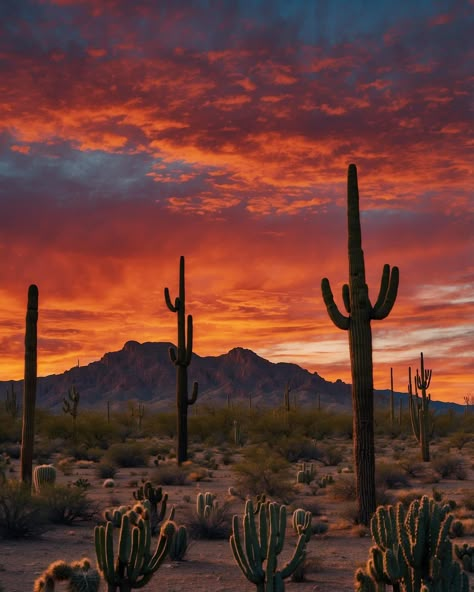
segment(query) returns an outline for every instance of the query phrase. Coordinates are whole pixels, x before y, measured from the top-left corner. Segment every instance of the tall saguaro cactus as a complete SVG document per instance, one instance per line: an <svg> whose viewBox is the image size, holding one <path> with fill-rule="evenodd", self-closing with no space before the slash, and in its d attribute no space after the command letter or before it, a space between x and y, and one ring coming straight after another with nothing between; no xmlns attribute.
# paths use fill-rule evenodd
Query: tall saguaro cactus
<svg viewBox="0 0 474 592"><path fill-rule="evenodd" d="M37 380L37 332L38 310L38 287L34 284L29 286L26 318L25 345L24 383L23 398L23 414L22 435L20 468L21 466L21 481L31 484L32 478L33 451L34 445L34 425L36 398Z"/></svg>
<svg viewBox="0 0 474 592"><path fill-rule="evenodd" d="M409 368L409 380L408 387L410 415L413 432L417 440L420 444L422 460L428 463L430 459L429 444L429 423L430 425L429 406L432 397L426 393L431 381L432 371L424 368L424 362L423 353L420 353L421 363L420 373L417 368L415 379L415 393L413 396L411 376L411 368ZM418 394L419 390L421 393L421 400Z"/></svg>
<svg viewBox="0 0 474 592"><path fill-rule="evenodd" d="M348 331L350 352L352 380L353 428L354 455L359 521L367 526L376 506L375 495L375 483L373 386L373 373L371 321L385 319L392 309L397 295L399 279L399 272L397 267L390 268L388 264L384 265L378 298L373 306L370 301L365 276L364 256L362 246L359 207L359 197L356 166L351 163L348 170L348 238L349 270L349 284L344 284L342 291L343 302L348 315L342 314L335 303L328 278L322 279L322 294L330 318L338 328Z"/></svg>
<svg viewBox="0 0 474 592"><path fill-rule="evenodd" d="M182 255L180 261L179 286L179 294L173 306L171 301L168 288L164 290L165 301L170 311L177 314L178 338L177 348L170 347L169 352L170 359L176 368L176 393L177 415L177 460L179 464L187 460L187 420L188 406L196 403L198 392L198 383L194 381L191 398L188 394L188 377L187 370L192 358L193 330L193 322L192 315L188 315L186 325L185 304L185 261ZM187 341L186 338L186 327L187 329Z"/></svg>

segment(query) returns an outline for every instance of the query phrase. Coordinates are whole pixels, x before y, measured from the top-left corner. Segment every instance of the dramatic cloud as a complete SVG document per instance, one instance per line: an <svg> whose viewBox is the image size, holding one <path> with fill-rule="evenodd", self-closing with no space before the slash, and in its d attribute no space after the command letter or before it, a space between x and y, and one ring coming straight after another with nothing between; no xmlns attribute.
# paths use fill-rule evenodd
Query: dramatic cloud
<svg viewBox="0 0 474 592"><path fill-rule="evenodd" d="M387 388L393 366L398 390L405 390L408 366L417 366L421 350L433 371L433 397L460 402L472 388L474 250L472 176L472 8L467 1L405 4L322 2L222 3L210 10L205 2L164 2L113 0L18 0L0 8L0 315L1 379L18 378L22 374L24 316L28 284L37 283L40 290L40 374L60 372L80 361L84 365L128 340L175 340L174 319L164 305L163 286L176 293L179 255L186 255L189 310L195 316L195 350L200 354L219 354L235 346L249 347L271 359L297 362L329 379L351 380L346 335L331 325L320 295L320 278L328 276L339 304L342 284L347 281L345 177L349 162L358 164L365 254L370 295L375 300L384 263L400 266L401 281L398 300L388 320L373 323L376 387Z"/></svg>

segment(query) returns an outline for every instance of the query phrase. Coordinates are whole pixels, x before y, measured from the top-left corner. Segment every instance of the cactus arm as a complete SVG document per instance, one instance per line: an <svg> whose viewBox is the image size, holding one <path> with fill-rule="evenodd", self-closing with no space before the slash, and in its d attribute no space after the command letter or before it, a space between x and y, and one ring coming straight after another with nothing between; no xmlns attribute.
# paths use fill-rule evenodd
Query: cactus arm
<svg viewBox="0 0 474 592"><path fill-rule="evenodd" d="M261 580L258 576L257 571L252 569L248 559L249 557L248 553L250 541L246 541L249 534L245 524L244 527L244 543L247 551L247 555L243 550L238 523L238 517L234 514L232 524L233 534L231 535L230 540L231 547L234 557L245 576L249 581L255 584L259 584ZM252 568L256 567L254 562Z"/></svg>
<svg viewBox="0 0 474 592"><path fill-rule="evenodd" d="M345 308L348 314L350 314L351 310L350 301L350 294L349 285L345 283L342 287L342 297Z"/></svg>
<svg viewBox="0 0 474 592"><path fill-rule="evenodd" d="M345 330L349 330L349 317L343 315L339 310L336 304L335 304L333 295L328 278L323 278L321 285L322 293L324 302L326 306L328 314L333 323L340 329Z"/></svg>
<svg viewBox="0 0 474 592"><path fill-rule="evenodd" d="M296 547L291 558L285 565L281 570L281 577L284 579L292 574L297 568L305 558L306 538L305 534L301 534L298 539Z"/></svg>
<svg viewBox="0 0 474 592"><path fill-rule="evenodd" d="M180 299L176 298L175 305L173 305L170 298L169 290L170 289L166 288L164 289L164 293L165 301L167 306L171 312L176 313L179 307L179 300Z"/></svg>
<svg viewBox="0 0 474 592"><path fill-rule="evenodd" d="M372 318L376 320L382 320L388 316L394 306L398 291L399 279L399 268L394 266L390 274L390 267L387 263L383 269L381 284L379 294L376 303L373 308L372 313Z"/></svg>
<svg viewBox="0 0 474 592"><path fill-rule="evenodd" d="M193 386L192 393L190 398L188 398L187 403L188 405L192 405L196 402L198 394L198 382L194 381Z"/></svg>

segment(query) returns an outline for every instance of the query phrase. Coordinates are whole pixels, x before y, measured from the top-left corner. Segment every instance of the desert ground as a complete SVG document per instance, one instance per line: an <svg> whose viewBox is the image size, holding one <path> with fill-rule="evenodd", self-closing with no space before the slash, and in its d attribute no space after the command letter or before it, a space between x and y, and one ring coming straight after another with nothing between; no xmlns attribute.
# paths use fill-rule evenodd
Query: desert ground
<svg viewBox="0 0 474 592"><path fill-rule="evenodd" d="M314 534L309 543L303 582L286 581L286 591L291 592L349 592L354 590L354 570L365 564L372 541L368 530L354 522L354 504L348 484L345 491L336 483L351 482L351 441L334 438L332 444L344 453L335 467L313 461L317 479L326 473L334 477L334 484L321 488L315 485L294 484L291 499L287 504L289 518L284 551L279 559L284 561L292 552L297 540L291 524L291 511L296 508L309 509L313 515L313 523L327 525L321 534ZM96 462L70 460L65 471L57 470L57 484L69 484L79 479L86 479L90 484L86 496L97 507L98 515L92 520L79 520L67 525L51 525L39 538L0 539L0 582L4 592L25 592L33 590L34 581L51 562L60 559L71 561L89 557L94 565L96 561L93 538L94 527L101 518L101 511L108 507L134 503L133 493L142 482L149 479L156 486L159 467L176 466L176 460L163 458L156 468L151 458L147 466L119 468L114 475L114 488L103 488L104 479L97 475ZM465 473L440 478L430 463L415 462L418 451L416 442L410 437L400 441L385 437L377 437L377 462L402 464L409 456L414 466L410 467L402 484L392 483L384 489L384 496L394 504L408 495L426 494L431 497L435 493L445 501L453 499L456 503L453 513L463 524L463 533L452 542L474 544L474 509L463 506L463 500L474 497L474 444L471 439L461 450L448 450L459 459ZM246 579L235 562L227 537L222 539L210 540L202 538L190 541L184 560L180 562L165 561L144 590L174 592L252 592L256 587ZM192 460L186 468L189 476L185 484L163 485L163 492L169 493L168 506L175 506L175 523L189 525L192 521L197 493L209 491L214 494L229 516L243 514L246 491L228 492L231 487L237 488L233 467L243 453L238 450L232 451L231 462L223 463L223 447L206 448L192 444L190 449ZM432 459L447 452L449 444L442 439L431 446ZM18 460L12 460L9 478L18 477ZM60 468L61 453L50 460ZM300 466L293 462L291 469L295 475ZM474 591L474 576L470 573L470 586ZM58 583L56 590L65 589Z"/></svg>

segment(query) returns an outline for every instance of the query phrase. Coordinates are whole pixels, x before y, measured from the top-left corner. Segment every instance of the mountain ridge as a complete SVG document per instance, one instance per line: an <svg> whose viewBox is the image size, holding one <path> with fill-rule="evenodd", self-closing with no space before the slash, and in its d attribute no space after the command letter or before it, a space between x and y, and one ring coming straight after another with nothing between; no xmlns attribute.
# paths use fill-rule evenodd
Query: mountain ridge
<svg viewBox="0 0 474 592"><path fill-rule="evenodd" d="M311 372L293 363L287 362L272 362L243 347L234 347L226 353L214 356L200 356L194 353L188 374L190 383L197 381L199 385L198 403L226 405L229 397L231 404L270 407L282 406L285 387L289 385L291 402L299 407L315 407L320 403L323 409L337 411L351 411L351 386L339 379L335 382L327 381L316 372ZM126 401L139 401L156 410L170 410L174 408L175 392L175 368L169 359L168 350L174 345L169 342L139 342L132 340L126 342L121 350L106 353L98 360L81 367L74 367L62 373L38 378L37 406L58 412L69 388L74 385L80 394L82 408L96 408L109 402L113 408L121 408ZM464 407L455 403L432 401L433 409L453 409L459 412ZM387 405L390 390L374 390L376 405ZM13 382L19 394L23 381L0 381L0 389L4 391ZM394 392L396 406L400 398L406 403L407 394Z"/></svg>

